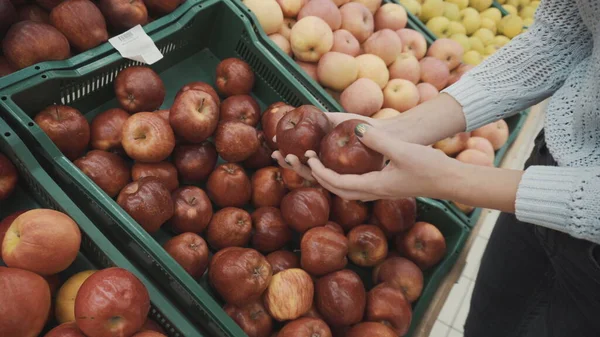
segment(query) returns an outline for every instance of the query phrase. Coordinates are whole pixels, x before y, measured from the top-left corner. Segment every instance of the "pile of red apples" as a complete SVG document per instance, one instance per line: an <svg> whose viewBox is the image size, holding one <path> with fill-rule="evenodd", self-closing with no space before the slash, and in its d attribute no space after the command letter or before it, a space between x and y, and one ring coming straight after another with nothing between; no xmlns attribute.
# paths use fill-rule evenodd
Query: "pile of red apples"
<svg viewBox="0 0 600 337"><path fill-rule="evenodd" d="M382 336L403 336L409 329L412 317L412 303L418 299L423 288L423 271L434 267L446 254L445 236L432 224L418 221L416 199L381 200L370 203L343 200L292 171L275 166L271 155L274 150L296 155L305 162L304 152L311 150L318 153L324 164L340 173L363 173L379 170L385 165L383 156L365 147L353 133L358 120L350 120L332 128L325 113L314 106L304 105L296 108L277 101L262 111L251 94L256 81L251 66L238 58L224 59L217 67L215 87L203 82L189 83L179 90L170 109L160 111L165 95L165 87L159 75L147 67L131 67L119 72L113 84L119 106L96 115L89 123L76 108L64 106L50 106L39 113L34 119L64 154L149 233L163 229L173 234L162 246L195 280L207 275L211 285L225 304L224 309L250 337L270 337L277 330L279 337L304 336L363 336L365 331L375 331ZM373 278L365 284L350 266L370 269Z"/></svg>
<svg viewBox="0 0 600 337"><path fill-rule="evenodd" d="M56 326L43 337L109 337L113 336L136 337L166 337L162 328L147 318L150 308L149 294L142 282L130 272L121 268L83 271L66 279L64 272L77 258L81 242L81 232L76 222L64 213L49 209L24 209L4 217L0 222L0 247L1 259L7 267L0 266L0 336L37 336L49 326ZM6 156L0 153L0 207L12 197L18 180L16 168Z"/></svg>
<svg viewBox="0 0 600 337"><path fill-rule="evenodd" d="M184 0L102 0L96 1L84 0L0 0L0 41L2 41L2 53L0 53L0 78L16 71L44 61L65 60L75 53L84 52L108 41L109 36L119 34L137 25L142 25L173 12Z"/></svg>
<svg viewBox="0 0 600 337"><path fill-rule="evenodd" d="M380 0L243 0L244 4L254 12L267 35L286 53L291 56L306 73L320 84L349 112L377 118L391 118L434 97L447 86L455 82L473 66L462 65L463 47L451 39L437 39L428 49L426 39L417 31L407 28L407 12L400 4L384 3Z"/></svg>

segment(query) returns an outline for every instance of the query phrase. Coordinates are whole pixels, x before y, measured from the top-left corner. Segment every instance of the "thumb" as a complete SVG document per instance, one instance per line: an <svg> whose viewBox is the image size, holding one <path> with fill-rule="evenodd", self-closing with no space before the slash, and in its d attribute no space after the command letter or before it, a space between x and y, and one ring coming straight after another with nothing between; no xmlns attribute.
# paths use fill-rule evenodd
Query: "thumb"
<svg viewBox="0 0 600 337"><path fill-rule="evenodd" d="M356 125L354 132L357 137L364 145L373 150L382 154L388 158L393 158L397 155L396 151L399 144L397 139L392 135L385 131L364 123Z"/></svg>

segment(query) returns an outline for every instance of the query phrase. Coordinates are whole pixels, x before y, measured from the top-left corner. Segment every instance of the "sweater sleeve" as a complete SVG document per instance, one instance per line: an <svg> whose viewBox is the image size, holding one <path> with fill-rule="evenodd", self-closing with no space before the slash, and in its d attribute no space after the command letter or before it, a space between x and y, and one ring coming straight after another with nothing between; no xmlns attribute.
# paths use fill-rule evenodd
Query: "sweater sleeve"
<svg viewBox="0 0 600 337"><path fill-rule="evenodd" d="M462 77L459 81L443 91L455 98L463 107L468 131L509 116L538 103L551 95L560 88L571 71L585 58L591 53L593 43L591 34L583 22L576 4L574 0L543 0L535 14L535 22L528 31L516 37L512 41Z"/></svg>
<svg viewBox="0 0 600 337"><path fill-rule="evenodd" d="M600 244L600 193L600 167L583 167L579 168L559 167L531 166L526 170L518 189L516 204L516 216L521 221L546 227L567 233L574 237L594 242Z"/></svg>

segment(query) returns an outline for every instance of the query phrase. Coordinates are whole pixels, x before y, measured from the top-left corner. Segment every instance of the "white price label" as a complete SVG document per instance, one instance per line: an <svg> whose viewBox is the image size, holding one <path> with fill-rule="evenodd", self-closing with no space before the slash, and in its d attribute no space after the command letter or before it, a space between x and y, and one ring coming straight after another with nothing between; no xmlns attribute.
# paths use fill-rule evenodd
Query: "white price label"
<svg viewBox="0 0 600 337"><path fill-rule="evenodd" d="M119 35L109 39L109 43L120 53L122 57L136 61L142 62L150 65L162 59L163 55L140 25L138 25Z"/></svg>

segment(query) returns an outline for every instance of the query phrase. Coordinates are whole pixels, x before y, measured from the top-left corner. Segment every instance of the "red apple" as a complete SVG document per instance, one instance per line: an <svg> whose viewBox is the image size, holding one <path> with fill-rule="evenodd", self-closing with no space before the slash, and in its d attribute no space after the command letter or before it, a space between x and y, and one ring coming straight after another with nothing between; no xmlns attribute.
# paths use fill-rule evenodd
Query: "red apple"
<svg viewBox="0 0 600 337"><path fill-rule="evenodd" d="M207 191L209 196L214 203L221 207L241 207L250 201L251 197L251 183L243 168L237 164L229 163L220 165L210 174L206 186Z"/></svg>
<svg viewBox="0 0 600 337"><path fill-rule="evenodd" d="M280 168L282 176L283 182L287 189L292 190L303 187L316 187L317 183L309 181L301 176L291 169L284 168Z"/></svg>
<svg viewBox="0 0 600 337"><path fill-rule="evenodd" d="M56 327L43 336L45 337L86 337L77 326L76 322L68 322L60 325Z"/></svg>
<svg viewBox="0 0 600 337"><path fill-rule="evenodd" d="M142 66L132 66L119 72L114 82L115 93L119 102L123 109L131 113L142 112L151 112L158 109L163 103L165 98L166 93L164 84L158 74L148 67Z"/></svg>
<svg viewBox="0 0 600 337"><path fill-rule="evenodd" d="M86 0L65 0L53 9L50 14L50 20L53 26L63 33L67 38L72 47L81 52L91 49L107 41L108 39L108 34L104 17L98 7L92 1Z"/></svg>
<svg viewBox="0 0 600 337"><path fill-rule="evenodd" d="M154 163L163 161L171 154L175 146L175 136L168 122L157 114L150 112L141 112L130 116L123 126L122 133L122 146L129 157L139 162Z"/></svg>
<svg viewBox="0 0 600 337"><path fill-rule="evenodd" d="M209 259L209 252L208 247L204 239L195 233L188 232L176 236L168 240L163 246L166 252L174 258L183 268L187 272L193 277L197 279L201 278L204 274L208 267Z"/></svg>
<svg viewBox="0 0 600 337"><path fill-rule="evenodd" d="M98 270L83 270L69 277L60 288L56 296L55 303L55 315L58 323L74 322L76 320L75 315L75 304L76 296L81 286L87 278L96 272Z"/></svg>
<svg viewBox="0 0 600 337"><path fill-rule="evenodd" d="M332 333L329 327L323 320L316 318L304 317L290 322L285 325L278 334L277 337L332 337Z"/></svg>
<svg viewBox="0 0 600 337"><path fill-rule="evenodd" d="M344 234L344 229L338 224L334 222L330 221L328 221L326 225L324 227L328 228L335 231L336 232L341 233L339 234Z"/></svg>
<svg viewBox="0 0 600 337"><path fill-rule="evenodd" d="M342 269L346 266L348 261L347 257L349 245L348 239L343 235L329 228L323 227L317 227L309 230L302 236L301 245L301 264L303 269L316 276L322 276Z"/></svg>
<svg viewBox="0 0 600 337"><path fill-rule="evenodd" d="M185 186L174 191L171 196L174 204L174 214L169 221L172 229L179 233L190 232L199 233L203 232L208 225L213 214L212 205L209 198L203 190L195 186Z"/></svg>
<svg viewBox="0 0 600 337"><path fill-rule="evenodd" d="M227 303L223 309L246 334L250 337L269 337L273 331L273 321L267 312L267 311L259 299L248 304L240 306L231 305Z"/></svg>
<svg viewBox="0 0 600 337"><path fill-rule="evenodd" d="M300 261L299 257L295 254L289 251L282 250L278 250L267 255L266 258L272 267L272 270L274 275L284 270L294 268L300 268Z"/></svg>
<svg viewBox="0 0 600 337"><path fill-rule="evenodd" d="M318 310L329 324L333 326L343 326L356 324L362 320L366 304L366 293L364 285L359 276L354 272L350 270L342 270L327 275L319 279L316 283L316 301Z"/></svg>
<svg viewBox="0 0 600 337"><path fill-rule="evenodd" d="M176 10L179 5L184 1L181 0L144 0L144 2L147 7L149 11L154 17L158 17L166 15Z"/></svg>
<svg viewBox="0 0 600 337"><path fill-rule="evenodd" d="M48 24L31 21L24 21L13 24L2 41L2 49L4 54L10 65L16 69L22 69L40 62L58 60L65 60L71 56L69 42L65 36L60 31Z"/></svg>
<svg viewBox="0 0 600 337"><path fill-rule="evenodd" d="M37 114L34 120L38 125L48 136L63 154L71 160L75 160L84 152L90 140L90 128L88 123L84 116L76 109L71 107L58 105L51 105Z"/></svg>
<svg viewBox="0 0 600 337"><path fill-rule="evenodd" d="M306 151L312 150L318 153L321 146L321 140L328 132L330 128L330 124L326 115L317 108L311 105L303 105L289 112L278 122L276 134L278 148L284 157L289 154L296 155L302 163L306 163L307 159L305 156Z"/></svg>
<svg viewBox="0 0 600 337"><path fill-rule="evenodd" d="M129 336L140 330L147 318L150 308L150 300L148 292L144 284L133 273L121 268L109 268L96 272L87 278L77 293L75 301L75 315L77 325L85 335L90 337L113 336Z"/></svg>
<svg viewBox="0 0 600 337"><path fill-rule="evenodd" d="M109 24L113 27L116 32L122 32L139 25L145 25L148 21L148 12L143 0L100 0L99 7Z"/></svg>
<svg viewBox="0 0 600 337"><path fill-rule="evenodd" d="M151 176L156 177L161 180L167 189L171 192L179 187L179 183L177 174L177 170L173 164L167 161L163 161L156 163L138 163L134 164L131 170L131 175L133 180L136 181L144 177Z"/></svg>
<svg viewBox="0 0 600 337"><path fill-rule="evenodd" d="M147 319L140 331L142 332L147 331L152 331L160 333L165 333L164 329L160 326L154 321L150 319Z"/></svg>
<svg viewBox="0 0 600 337"><path fill-rule="evenodd" d="M163 224L173 216L174 212L174 207L170 192L165 186L159 178L148 176L133 182L124 187L117 198L117 202L142 228L151 233L157 232Z"/></svg>
<svg viewBox="0 0 600 337"><path fill-rule="evenodd" d="M342 227L346 232L357 226L366 222L369 215L369 207L365 202L346 200L335 195L332 200L331 217L332 220L342 226Z"/></svg>
<svg viewBox="0 0 600 337"><path fill-rule="evenodd" d="M373 225L361 225L352 229L348 234L348 256L353 263L359 266L366 267L372 267L384 261L388 253L388 246L386 237L382 230Z"/></svg>
<svg viewBox="0 0 600 337"><path fill-rule="evenodd" d="M310 275L303 270L298 268L283 270L272 277L271 281L264 295L264 303L267 310L273 318L281 322L296 319L300 317L308 311L312 305L314 296L314 284Z"/></svg>
<svg viewBox="0 0 600 337"><path fill-rule="evenodd" d="M329 215L330 207L326 195L316 188L299 188L290 192L282 199L281 206L281 211L284 221L293 229L302 234L313 227L323 226L327 223Z"/></svg>
<svg viewBox="0 0 600 337"><path fill-rule="evenodd" d="M272 271L271 266L262 254L255 250L246 248L234 247L230 247L219 251L213 257L209 269L209 278L212 285L215 289L228 304L240 305L254 301L260 298L272 279Z"/></svg>
<svg viewBox="0 0 600 337"><path fill-rule="evenodd" d="M394 288L384 283L377 286L370 291L367 296L366 314L366 320L382 323L390 327L396 332L397 336L404 336L408 331L412 318L412 311L410 303L406 299L403 293L400 289Z"/></svg>
<svg viewBox="0 0 600 337"><path fill-rule="evenodd" d="M260 145L258 139L258 135L255 128L244 123L236 121L225 121L219 123L215 135L215 145L218 153L225 161L232 162L240 162L247 159L258 150Z"/></svg>
<svg viewBox="0 0 600 337"><path fill-rule="evenodd" d="M92 148L105 151L121 149L122 133L123 126L129 117L130 116L125 110L118 108L110 109L99 114L93 119L90 127L91 139L91 144Z"/></svg>
<svg viewBox="0 0 600 337"><path fill-rule="evenodd" d="M465 132L461 132L453 136L439 141L434 144L433 147L442 151L449 156L453 156L464 150L470 137L470 133Z"/></svg>
<svg viewBox="0 0 600 337"><path fill-rule="evenodd" d="M18 13L19 21L31 21L43 23L50 24L49 13L39 6L34 4L29 4L27 5L21 6L17 8Z"/></svg>
<svg viewBox="0 0 600 337"><path fill-rule="evenodd" d="M232 120L241 122L254 127L257 125L261 116L260 108L256 100L249 95L235 95L229 97L222 102L220 109L220 120L225 121Z"/></svg>
<svg viewBox="0 0 600 337"><path fill-rule="evenodd" d="M323 319L322 315L319 313L317 309L314 300L311 306L311 308L301 317L307 317L314 318Z"/></svg>
<svg viewBox="0 0 600 337"><path fill-rule="evenodd" d="M233 207L227 207L217 211L213 216L206 231L206 239L211 247L218 250L229 247L242 247L247 245L250 240L252 231L252 220L250 214L245 210Z"/></svg>
<svg viewBox="0 0 600 337"><path fill-rule="evenodd" d="M0 267L0 307L0 312L2 312L2 318L0 321L0 336L38 336L41 332L47 320L51 304L51 295L47 282L40 276L32 272L15 268Z"/></svg>
<svg viewBox="0 0 600 337"><path fill-rule="evenodd" d="M242 163L245 168L252 169L259 169L273 164L272 151L267 142L263 131L257 131L257 137L259 142L259 146L258 150L245 160Z"/></svg>
<svg viewBox="0 0 600 337"><path fill-rule="evenodd" d="M251 216L254 227L254 234L252 238L252 246L260 252L267 253L280 249L286 245L292 239L292 232L287 224L283 220L280 210L274 207L262 207L254 211Z"/></svg>
<svg viewBox="0 0 600 337"><path fill-rule="evenodd" d="M272 150L277 150L278 148L277 143L274 142L273 139L276 135L277 126L280 120L290 111L294 110L294 107L288 105L283 102L277 102L270 105L263 113L261 117L261 126L266 138L267 143Z"/></svg>
<svg viewBox="0 0 600 337"><path fill-rule="evenodd" d="M485 138L481 137L472 137L467 141L466 148L468 149L472 149L477 150L489 156L489 158L493 161L495 157L495 152L493 146L490 141Z"/></svg>
<svg viewBox="0 0 600 337"><path fill-rule="evenodd" d="M4 200L11 196L15 188L18 181L18 175L17 171L15 167L12 163L4 154L0 153L0 201Z"/></svg>
<svg viewBox="0 0 600 337"><path fill-rule="evenodd" d="M170 122L176 134L182 137L187 141L193 143L201 143L212 135L216 129L219 119L219 107L210 93L200 90L186 90L178 94L170 110Z"/></svg>
<svg viewBox="0 0 600 337"><path fill-rule="evenodd" d="M345 335L345 337L362 337L366 336L373 337L398 337L395 331L390 328L382 323L372 322L364 322L354 326L350 329L349 329Z"/></svg>
<svg viewBox="0 0 600 337"><path fill-rule="evenodd" d="M142 331L133 335L132 337L167 337L165 334L154 331Z"/></svg>
<svg viewBox="0 0 600 337"><path fill-rule="evenodd" d="M355 127L366 122L354 119L346 121L338 125L328 134L323 139L321 143L319 156L324 166L333 170L341 174L364 174L369 172L381 170L385 161L383 155L367 147L359 140L355 134Z"/></svg>
<svg viewBox="0 0 600 337"><path fill-rule="evenodd" d="M217 154L216 149L212 143L208 141L206 141L199 144L179 145L174 149L173 160L183 181L191 183L197 183L206 180L213 170L217 162Z"/></svg>
<svg viewBox="0 0 600 337"><path fill-rule="evenodd" d="M157 110L156 112L159 116L165 120L165 121L170 122L169 120L170 114L170 110L168 109L163 109L161 110Z"/></svg>
<svg viewBox="0 0 600 337"><path fill-rule="evenodd" d="M176 98L183 93L190 90L194 91L202 91L208 93L213 99L215 103L219 106L221 102L219 97L217 93L213 87L209 84L204 82L191 82L186 85L179 90L176 96Z"/></svg>
<svg viewBox="0 0 600 337"><path fill-rule="evenodd" d="M35 0L36 3L40 6L49 11L50 11L64 1L65 0ZM13 2L16 5L15 1L26 3L29 1L27 0L13 0Z"/></svg>
<svg viewBox="0 0 600 337"><path fill-rule="evenodd" d="M250 94L254 85L255 78L251 67L245 62L236 58L227 58L218 64L216 71L216 81L217 89L221 95L228 97L230 96L237 95Z"/></svg>
<svg viewBox="0 0 600 337"><path fill-rule="evenodd" d="M390 238L405 231L410 229L416 222L417 208L415 198L399 198L401 199L389 200L378 200L373 203L373 214L372 223L378 225L386 234Z"/></svg>
<svg viewBox="0 0 600 337"><path fill-rule="evenodd" d="M80 249L81 233L78 226L69 216L57 211L46 209L34 209L26 212L15 219L5 234L2 247L2 258L7 266L31 271L43 275L55 274L64 270L75 260Z"/></svg>
<svg viewBox="0 0 600 337"><path fill-rule="evenodd" d="M397 257L393 256L388 258L373 270L373 281L375 284L384 283L401 290L404 294L407 300L412 303L419 298L423 289L423 274L419 267L411 261L403 257Z"/></svg>
<svg viewBox="0 0 600 337"><path fill-rule="evenodd" d="M424 222L417 222L412 229L402 235L397 237L396 244L399 251L405 256L417 264L422 270L426 270L435 265L443 258L446 252L446 243L443 234L432 224Z"/></svg>
<svg viewBox="0 0 600 337"><path fill-rule="evenodd" d="M286 193L286 191L279 168L271 166L260 169L253 175L251 183L252 185L252 203L256 208L268 206L273 206L278 207L280 204L282 199Z"/></svg>
<svg viewBox="0 0 600 337"><path fill-rule="evenodd" d="M129 168L124 160L116 154L99 150L92 150L82 157L74 161L74 164L111 198L116 197L123 188L130 182L131 178Z"/></svg>

